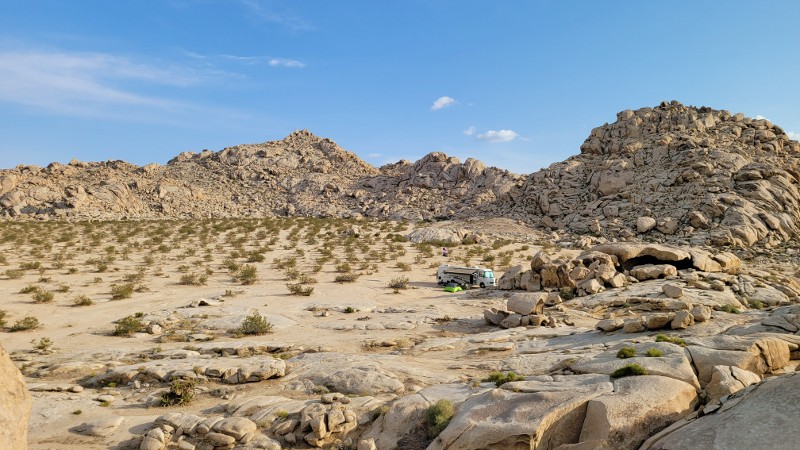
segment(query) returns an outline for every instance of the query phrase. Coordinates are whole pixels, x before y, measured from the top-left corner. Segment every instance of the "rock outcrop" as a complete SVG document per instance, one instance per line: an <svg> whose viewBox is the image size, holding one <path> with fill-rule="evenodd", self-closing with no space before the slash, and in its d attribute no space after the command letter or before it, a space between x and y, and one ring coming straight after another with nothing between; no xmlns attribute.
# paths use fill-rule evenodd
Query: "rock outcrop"
<svg viewBox="0 0 800 450"><path fill-rule="evenodd" d="M582 145L580 154L529 175L522 186L512 189L496 211L540 225L577 234L592 234L609 237L637 237L665 241L686 241L719 245L749 246L758 243L773 245L797 236L800 225L800 143L794 141L779 127L767 121L747 118L743 115L705 107L697 108L674 102L664 102L657 107L623 111L617 114L617 121L594 129Z"/></svg>
<svg viewBox="0 0 800 450"><path fill-rule="evenodd" d="M0 344L0 441L6 449L27 449L28 423L31 406L31 396L20 372L11 360L4 348Z"/></svg>

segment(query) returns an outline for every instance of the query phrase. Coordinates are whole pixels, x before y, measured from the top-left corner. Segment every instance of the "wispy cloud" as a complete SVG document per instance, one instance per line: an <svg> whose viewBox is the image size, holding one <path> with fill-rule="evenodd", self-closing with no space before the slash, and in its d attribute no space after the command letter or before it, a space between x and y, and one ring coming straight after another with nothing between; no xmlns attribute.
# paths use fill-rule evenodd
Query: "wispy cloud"
<svg viewBox="0 0 800 450"><path fill-rule="evenodd" d="M769 120L768 118L759 114L760 115L756 115L755 118L757 120Z"/></svg>
<svg viewBox="0 0 800 450"><path fill-rule="evenodd" d="M470 126L470 127L463 131L463 134L467 136L472 136L475 134L476 130L477 129L473 126Z"/></svg>
<svg viewBox="0 0 800 450"><path fill-rule="evenodd" d="M301 68L305 67L306 64L299 60L289 59L273 58L269 60L269 65L275 67Z"/></svg>
<svg viewBox="0 0 800 450"><path fill-rule="evenodd" d="M786 134L788 135L790 139L795 140L800 140L800 133L791 131L787 131Z"/></svg>
<svg viewBox="0 0 800 450"><path fill-rule="evenodd" d="M509 142L517 139L520 136L512 130L502 129L497 131L493 130L489 130L484 133L476 135L476 139L492 143Z"/></svg>
<svg viewBox="0 0 800 450"><path fill-rule="evenodd" d="M442 109L452 105L456 103L456 101L454 98L447 96L442 96L435 100L431 106L431 110L434 111Z"/></svg>
<svg viewBox="0 0 800 450"><path fill-rule="evenodd" d="M188 87L204 83L206 75L187 68L165 68L137 62L127 58L101 53L80 53L33 51L0 51L0 101L24 106L33 110L53 113L99 117L124 117L128 118L147 117L152 111L173 112L192 109L190 105L170 98L141 93L159 86Z"/></svg>
<svg viewBox="0 0 800 450"><path fill-rule="evenodd" d="M286 9L279 1L273 0L239 0L241 4L245 6L251 15L257 20L269 23L279 24L285 26L294 31L307 31L312 28L309 22Z"/></svg>

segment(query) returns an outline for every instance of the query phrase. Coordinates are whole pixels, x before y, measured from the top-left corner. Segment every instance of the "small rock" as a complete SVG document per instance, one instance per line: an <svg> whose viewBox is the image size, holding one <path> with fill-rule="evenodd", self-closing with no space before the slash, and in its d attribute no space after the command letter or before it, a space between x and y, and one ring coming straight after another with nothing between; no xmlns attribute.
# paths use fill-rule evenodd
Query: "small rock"
<svg viewBox="0 0 800 450"><path fill-rule="evenodd" d="M683 289L679 286L671 283L667 283L662 286L663 292L669 297L675 299L679 298L683 296Z"/></svg>

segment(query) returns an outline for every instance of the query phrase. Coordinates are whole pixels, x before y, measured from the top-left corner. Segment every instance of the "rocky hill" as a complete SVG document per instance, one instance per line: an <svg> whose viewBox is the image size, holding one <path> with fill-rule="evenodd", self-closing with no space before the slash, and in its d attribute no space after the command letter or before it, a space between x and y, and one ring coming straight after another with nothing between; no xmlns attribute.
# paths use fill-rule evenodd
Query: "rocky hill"
<svg viewBox="0 0 800 450"><path fill-rule="evenodd" d="M468 159L464 162L436 151L413 163L403 160L377 169L332 142L301 130L282 140L227 148L218 152L182 153L165 165L152 164L140 167L120 161L90 163L50 164L47 168L24 166L0 171L0 216L8 218L75 219L248 217L291 215L329 217L366 217L413 220L483 217L509 217L564 234L593 235L601 239L637 239L665 242L683 242L697 245L774 246L796 237L800 231L800 145L772 123L705 107L696 108L673 101L651 108L621 111L616 122L593 129L576 156L524 177Z"/></svg>
<svg viewBox="0 0 800 450"><path fill-rule="evenodd" d="M290 215L328 217L352 217L362 215L381 218L419 220L451 215L497 199L510 189L522 177L497 168L488 168L472 158L461 164L456 158L435 152L414 163L403 161L377 169L329 140L318 137L306 131L297 131L281 141L231 147L218 152L182 153L165 165L151 164L141 167L120 161L89 163L73 161L66 165L52 163L46 167L24 166L0 171L0 215L9 218L63 218L76 219L249 217Z"/></svg>
<svg viewBox="0 0 800 450"><path fill-rule="evenodd" d="M581 147L581 153L528 176L523 185L512 190L501 205L493 205L490 213L520 218L534 224L574 233L619 238L635 237L663 241L686 241L696 244L747 246L757 243L772 246L796 237L800 228L800 144L790 139L782 129L766 120L756 120L722 110L686 106L674 101L657 107L622 111L617 116L618 121L594 129Z"/></svg>

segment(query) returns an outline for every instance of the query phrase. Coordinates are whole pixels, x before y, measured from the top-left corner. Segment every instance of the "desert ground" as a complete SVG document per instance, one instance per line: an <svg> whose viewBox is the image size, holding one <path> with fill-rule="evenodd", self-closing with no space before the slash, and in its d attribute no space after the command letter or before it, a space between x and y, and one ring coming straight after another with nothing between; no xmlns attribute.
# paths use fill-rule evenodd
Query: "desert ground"
<svg viewBox="0 0 800 450"><path fill-rule="evenodd" d="M697 347L736 350L736 357L719 357L715 365L751 367L757 379L795 372L798 340L789 332L783 340L769 337L793 326L769 327L771 316L792 303L770 290L762 296L775 304L725 305L735 301L720 296L739 279L721 274L700 279L686 271L623 288L632 299L663 297L667 281L687 282L686 293L696 304L708 304L709 320L671 331L640 322L642 329L605 332L595 327L604 319L637 318L654 309L619 300L622 288L555 302L545 309L550 326L497 327L485 318L486 311L504 311L511 291L492 288L449 293L436 284L436 268L444 263L493 267L498 278L514 266L530 267L534 256L568 260L582 252L512 220L495 219L469 225L479 231L464 243L448 243L449 257L441 256L441 242L412 243L406 238L414 229L437 224L335 219L281 218L265 219L87 222L5 222L0 225L0 306L5 324L0 340L24 375L33 398L28 440L31 449L246 448L370 448L468 448L451 435L448 447L419 419L440 399L466 405L481 395L519 395L540 390L524 383L556 383L560 376L587 377L584 382L610 386L607 369L590 365L624 345L671 359L666 368L645 365L665 383L678 383L679 411L646 432L659 431L709 400L710 373L683 361L684 350L674 343L656 341L657 335L683 336ZM776 350L762 352L742 364L739 355L753 355L751 343L721 345L715 336L730 330L748 328L762 340L775 339ZM327 406L328 433L320 432L309 409ZM788 276L792 268L776 265L774 272L754 271L761 278ZM519 383L513 391L498 389L497 376L509 376ZM633 438L617 448L637 446L650 434ZM568 445L551 436L546 448ZM565 390L584 393L583 381ZM342 421L332 424L335 411L342 411ZM520 448L498 438L502 448ZM687 286L696 281L697 293L691 295ZM208 422L207 431L188 433ZM703 288L702 280L723 285ZM222 417L232 428L220 431Z"/></svg>

